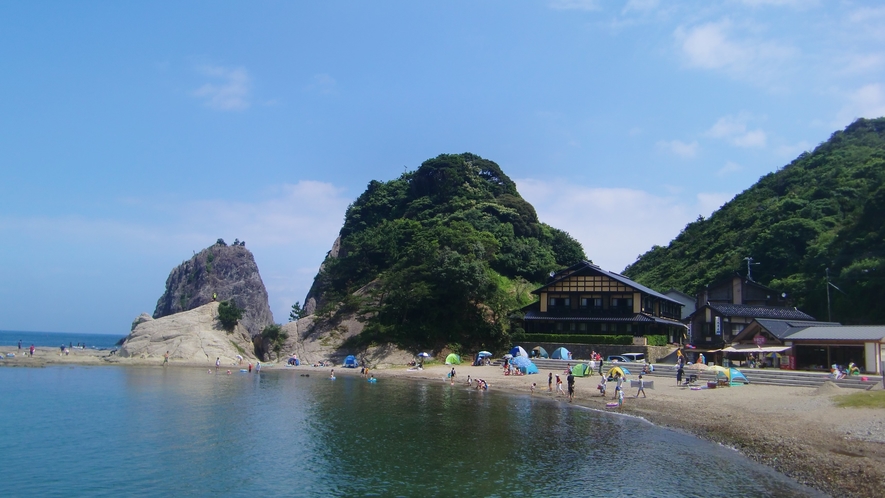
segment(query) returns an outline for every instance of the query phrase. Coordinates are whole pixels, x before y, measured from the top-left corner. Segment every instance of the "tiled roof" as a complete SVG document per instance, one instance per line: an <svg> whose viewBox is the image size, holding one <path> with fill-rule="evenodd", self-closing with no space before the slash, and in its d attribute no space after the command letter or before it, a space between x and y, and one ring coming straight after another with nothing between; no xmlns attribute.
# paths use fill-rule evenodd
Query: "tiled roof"
<svg viewBox="0 0 885 498"><path fill-rule="evenodd" d="M765 318L789 320L798 320L815 321L814 317L809 315L794 308L764 306L731 304L709 303L708 306L712 309L725 316L734 317Z"/></svg>
<svg viewBox="0 0 885 498"><path fill-rule="evenodd" d="M763 327L773 335L779 339L783 339L788 336L800 330L810 327L824 327L837 326L842 325L836 322L822 322L802 320L785 320L758 318L755 320Z"/></svg>
<svg viewBox="0 0 885 498"><path fill-rule="evenodd" d="M794 333L787 338L790 340L840 340L863 341L885 341L885 326L847 326L809 327Z"/></svg>

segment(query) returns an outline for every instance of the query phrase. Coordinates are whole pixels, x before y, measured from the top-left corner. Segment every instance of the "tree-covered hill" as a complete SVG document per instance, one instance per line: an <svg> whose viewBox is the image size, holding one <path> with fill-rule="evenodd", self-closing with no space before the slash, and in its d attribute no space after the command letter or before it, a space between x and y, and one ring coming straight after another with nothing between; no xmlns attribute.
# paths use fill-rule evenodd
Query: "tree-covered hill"
<svg viewBox="0 0 885 498"><path fill-rule="evenodd" d="M746 257L753 257L752 276L755 281L787 293L795 306L820 319L828 319L826 269L829 268L831 282L845 293L831 288L832 319L847 324L885 323L885 220L885 117L873 120L861 119L833 135L811 153L804 153L779 171L767 175L710 216L689 224L667 247L655 246L624 271L627 276L653 288L662 289L673 287L691 293L719 278L737 271L746 275Z"/></svg>
<svg viewBox="0 0 885 498"><path fill-rule="evenodd" d="M581 245L566 233L540 222L533 207L520 196L513 181L493 162L466 152L458 155L442 155L424 162L418 169L389 182L371 181L366 190L347 210L336 257L328 256L309 293L319 304L317 315L329 315L333 309L352 311L367 318L366 330L361 334L361 341L391 342L406 346L439 347L451 344L466 347L494 347L508 343L508 313L530 301L529 292L552 271L586 259ZM371 282L370 293L363 299L353 293Z"/></svg>

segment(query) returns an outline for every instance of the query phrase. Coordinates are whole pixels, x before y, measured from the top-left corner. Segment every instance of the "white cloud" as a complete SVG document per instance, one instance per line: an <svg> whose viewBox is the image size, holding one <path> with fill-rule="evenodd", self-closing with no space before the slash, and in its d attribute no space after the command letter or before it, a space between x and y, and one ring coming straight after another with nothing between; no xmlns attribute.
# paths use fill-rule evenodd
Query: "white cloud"
<svg viewBox="0 0 885 498"><path fill-rule="evenodd" d="M601 188L578 185L564 181L551 181L531 179L516 180L520 194L536 208L541 221L568 232L582 244L588 257L604 268L615 271L621 271L639 255L646 252L654 245L665 245L679 234L686 224L695 220L699 214L709 216L712 212L711 205L717 207L732 197L725 194L700 194L695 198L683 196L662 196L640 190L623 188Z"/></svg>
<svg viewBox="0 0 885 498"><path fill-rule="evenodd" d="M673 140L671 141L659 141L656 145L661 149L666 150L678 156L685 158L692 158L696 156L699 146L698 142L694 141L690 143L686 143L679 140Z"/></svg>
<svg viewBox="0 0 885 498"><path fill-rule="evenodd" d="M203 66L198 69L201 74L221 81L214 83L206 83L194 92L194 96L202 98L205 106L215 110L230 111L244 110L250 107L249 95L250 93L251 79L247 71L243 67L233 68L228 68L217 66Z"/></svg>
<svg viewBox="0 0 885 498"><path fill-rule="evenodd" d="M738 164L731 161L727 161L724 167L720 169L717 173L718 176L724 176L736 172L740 171L744 168Z"/></svg>
<svg viewBox="0 0 885 498"><path fill-rule="evenodd" d="M549 4L550 7L557 10L580 10L591 11L600 10L597 0L551 0Z"/></svg>
<svg viewBox="0 0 885 498"><path fill-rule="evenodd" d="M796 158L800 154L806 151L810 151L813 147L811 143L806 141L801 141L793 145L787 144L779 146L775 151L775 153L778 157L791 160Z"/></svg>
<svg viewBox="0 0 885 498"><path fill-rule="evenodd" d="M698 210L703 216L708 217L715 211L734 198L735 194L727 193L697 193L697 204Z"/></svg>
<svg viewBox="0 0 885 498"><path fill-rule="evenodd" d="M659 5L659 0L629 0L622 10L622 14L626 14L632 12L646 13L656 9Z"/></svg>
<svg viewBox="0 0 885 498"><path fill-rule="evenodd" d="M793 48L773 41L760 39L753 34L756 29L745 29L751 32L742 36L735 33L739 29L728 19L718 22L712 22L690 27L679 26L674 33L674 38L687 64L692 67L723 71L732 76L750 81L757 84L767 84L774 74L782 70L784 63L796 55L797 51Z"/></svg>
<svg viewBox="0 0 885 498"><path fill-rule="evenodd" d="M741 0L741 3L753 7L788 7L799 8L799 9L811 7L818 3L814 0Z"/></svg>
<svg viewBox="0 0 885 498"><path fill-rule="evenodd" d="M719 118L715 124L704 134L710 137L724 139L733 145L746 148L753 147L765 147L767 142L767 136L765 132L760 129L751 130L747 130L747 124L751 117L748 113L742 112L736 116L730 115Z"/></svg>
<svg viewBox="0 0 885 498"><path fill-rule="evenodd" d="M333 94L337 93L337 82L331 75L324 73L313 75L311 82L307 87L308 90L323 94Z"/></svg>
<svg viewBox="0 0 885 498"><path fill-rule="evenodd" d="M885 87L879 83L872 83L864 86L849 94L846 98L847 102L840 111L837 116L836 127L843 127L856 119L861 117L868 118L875 118L885 116Z"/></svg>
<svg viewBox="0 0 885 498"><path fill-rule="evenodd" d="M864 7L852 11L848 16L848 21L855 23L879 22L885 20L885 7Z"/></svg>

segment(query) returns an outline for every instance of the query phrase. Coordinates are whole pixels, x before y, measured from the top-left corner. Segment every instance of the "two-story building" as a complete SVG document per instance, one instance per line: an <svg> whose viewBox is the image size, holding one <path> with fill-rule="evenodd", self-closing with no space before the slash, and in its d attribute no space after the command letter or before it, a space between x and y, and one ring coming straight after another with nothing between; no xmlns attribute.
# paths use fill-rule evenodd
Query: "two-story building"
<svg viewBox="0 0 885 498"><path fill-rule="evenodd" d="M682 303L642 285L622 275L607 271L587 261L584 261L553 274L547 284L531 292L539 297L538 301L525 307L524 328L527 333L599 335L667 335L669 342L679 342L684 337L685 325L680 323Z"/></svg>
<svg viewBox="0 0 885 498"><path fill-rule="evenodd" d="M735 274L730 277L715 282L707 286L698 293L696 310L689 318L689 331L691 343L700 348L720 348L729 343L748 325L755 319L767 319L805 321L815 321L815 318L789 305L786 294L767 287Z"/></svg>

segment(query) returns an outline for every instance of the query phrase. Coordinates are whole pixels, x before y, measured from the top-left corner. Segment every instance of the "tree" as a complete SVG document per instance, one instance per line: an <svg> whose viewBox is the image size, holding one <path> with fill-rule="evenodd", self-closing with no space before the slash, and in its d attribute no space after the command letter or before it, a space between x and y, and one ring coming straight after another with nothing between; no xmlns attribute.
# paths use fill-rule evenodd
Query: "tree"
<svg viewBox="0 0 885 498"><path fill-rule="evenodd" d="M289 322L295 321L299 319L303 316L304 311L299 301L292 305L289 317Z"/></svg>
<svg viewBox="0 0 885 498"><path fill-rule="evenodd" d="M286 332L282 330L282 326L278 324L273 324L265 327L261 333L262 338L269 343L270 349L276 353L278 359L285 343L289 336Z"/></svg>
<svg viewBox="0 0 885 498"><path fill-rule="evenodd" d="M229 300L230 301L224 301L219 304L218 311L218 318L222 325L228 332L232 332L237 323L242 317L244 310L237 307L233 301Z"/></svg>

